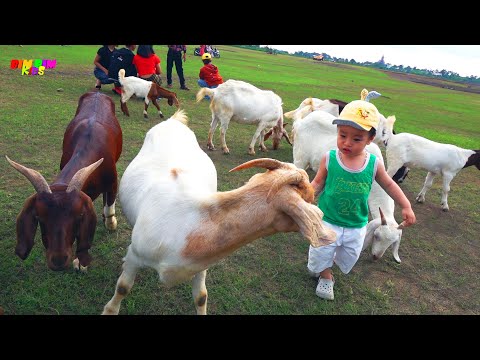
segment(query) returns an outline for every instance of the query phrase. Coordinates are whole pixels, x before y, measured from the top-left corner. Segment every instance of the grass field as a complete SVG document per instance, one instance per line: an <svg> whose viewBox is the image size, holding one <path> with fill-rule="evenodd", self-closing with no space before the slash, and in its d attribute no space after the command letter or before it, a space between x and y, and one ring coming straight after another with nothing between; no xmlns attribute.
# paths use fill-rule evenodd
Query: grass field
<svg viewBox="0 0 480 360"><path fill-rule="evenodd" d="M399 253L403 263L397 265L389 249L380 261L373 263L365 252L351 273L345 276L336 268L335 302L322 301L315 294L316 280L310 278L306 271L308 243L299 233L278 234L252 242L210 268L207 274L208 314L262 314L266 315L365 314L480 314L480 278L478 268L480 256L480 173L475 167L461 170L452 182L449 198L450 212L443 213L440 206L441 180L437 179L428 193L424 204L416 204L414 199L422 186L427 171L413 168L402 188L412 203L418 223L404 231ZM121 203L117 202L118 229L110 233L101 223L101 198L94 201L99 221L91 251L93 261L86 274L75 273L72 269L62 272L53 272L47 268L39 228L31 255L24 262L14 254L16 238L15 221L26 198L35 191L30 183L7 163L4 156L40 172L49 183L58 174L64 130L75 114L79 97L94 87L93 60L99 45L51 46L25 45L19 46L0 46L0 156L0 305L7 314L99 314L112 295L130 239L131 229L122 213ZM218 46L222 57L214 60L224 79L244 80L260 88L272 90L282 97L285 112L294 109L305 97L336 98L348 101L358 99L363 88L379 91L383 96L373 101L383 115L396 115L396 131L414 133L432 140L480 150L480 95L400 80L378 70L350 65L335 65L284 55L275 56L230 46ZM196 135L200 145L212 159L217 169L219 191L231 190L240 186L261 169L253 169L232 173L227 170L253 158L246 152L255 127L231 123L226 138L231 154L225 157L220 150L208 151L206 145L211 116L207 101L195 102L198 72L202 64L199 57L193 56L193 44L183 68L191 92L180 91L175 69L173 74L174 88L190 120L189 125ZM168 289L159 283L154 269L140 271L130 295L123 301L120 314L195 314L190 282ZM146 132L160 121L153 106L149 108L150 120L144 121L142 113L143 101L134 98L129 101L130 118L120 112L119 97L111 92L111 85L104 85L101 91L112 96L123 132L123 152L117 165L120 176L141 147ZM11 59L57 59L56 69L46 69L44 76L22 76L20 70L9 69ZM255 157L269 157L292 163L292 148L284 142L278 151L258 152ZM164 83L166 71L166 45L156 45L155 49L161 59ZM161 101L160 106L167 119L176 109ZM213 142L220 149L218 129Z"/></svg>

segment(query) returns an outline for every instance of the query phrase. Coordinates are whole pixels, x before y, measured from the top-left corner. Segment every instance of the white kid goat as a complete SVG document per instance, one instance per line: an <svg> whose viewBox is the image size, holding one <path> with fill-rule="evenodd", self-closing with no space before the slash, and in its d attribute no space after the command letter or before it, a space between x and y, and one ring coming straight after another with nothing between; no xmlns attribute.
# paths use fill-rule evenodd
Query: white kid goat
<svg viewBox="0 0 480 360"><path fill-rule="evenodd" d="M464 149L454 145L435 142L420 136L408 133L393 134L393 126L396 118L393 116L387 119L385 135L383 135L383 140L386 146L386 155L388 167L387 172L390 176L394 175L400 167L405 166L422 168L428 171L423 188L417 196L416 201L422 204L425 200L425 195L427 191L432 185L434 177L438 174L441 174L443 178L443 185L441 203L443 211L449 211L448 200L448 193L450 189L450 182L462 168L468 167L474 165L480 170L480 150L474 150Z"/></svg>
<svg viewBox="0 0 480 360"><path fill-rule="evenodd" d="M288 112L284 114L284 117L294 119L300 110L301 111L304 107L310 107L312 111L321 110L329 113L337 117L339 116L339 114L343 109L347 103L341 100L335 99L331 99L323 100L316 98L309 97L302 101L297 109Z"/></svg>
<svg viewBox="0 0 480 360"><path fill-rule="evenodd" d="M232 171L254 167L267 168L267 172L256 174L242 187L228 192L217 192L217 174L213 162L199 146L194 133L186 126L187 118L183 111L177 111L171 118L151 128L148 132L141 150L127 167L120 182L119 196L123 211L133 228L132 240L123 263L123 271L118 280L114 296L104 307L103 314L118 314L122 300L132 288L136 274L141 267L151 267L157 271L162 282L169 286L193 279L193 296L197 314L206 314L207 302L207 290L205 284L206 270L210 266L253 240L280 232L300 232L315 247L329 244L336 240L335 233L322 224L323 212L312 203L314 194L307 173L291 164L268 158L256 159L235 167Z"/></svg>
<svg viewBox="0 0 480 360"><path fill-rule="evenodd" d="M197 103L207 95L212 98L210 105L210 109L212 114L212 120L209 132L207 148L214 151L213 136L219 122L220 125L222 149L224 154L229 154L229 150L226 144L225 137L230 121L258 126L250 144L248 153L251 155L255 154L254 146L259 137L260 151L267 151L264 141L264 136L267 129L273 128L272 138L274 151L278 148L280 142L282 137L286 137L288 142L288 134L284 128L283 119L282 101L280 97L272 91L262 90L246 82L235 80L229 80L215 88L203 88L199 90L196 96Z"/></svg>
<svg viewBox="0 0 480 360"><path fill-rule="evenodd" d="M330 123L337 117L323 111L315 111L302 119L294 123L295 139L293 146L293 158L294 164L298 167L306 170L309 168L316 172L320 163L321 158L326 151L337 148L337 142L336 125ZM398 252L402 234L402 227L396 221L394 217L394 201L381 187L375 180L372 187L368 200L369 207L372 218L367 227L367 233L364 244L363 249L366 249L371 243L372 247L371 252L374 259L380 259L387 249L392 245L393 256L397 262L401 262ZM366 150L376 156L383 162L383 157L379 147L373 142L366 146ZM383 210L384 215L382 220L382 218L379 208Z"/></svg>

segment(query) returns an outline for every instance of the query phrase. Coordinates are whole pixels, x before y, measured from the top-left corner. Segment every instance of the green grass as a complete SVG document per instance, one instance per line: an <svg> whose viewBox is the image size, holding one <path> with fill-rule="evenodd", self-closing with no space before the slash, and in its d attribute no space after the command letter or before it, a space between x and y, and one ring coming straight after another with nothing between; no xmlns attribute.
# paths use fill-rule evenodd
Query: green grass
<svg viewBox="0 0 480 360"><path fill-rule="evenodd" d="M335 302L321 301L315 294L316 281L308 277L306 270L308 242L298 233L279 234L255 241L214 265L207 271L208 307L209 314L448 314L480 314L478 269L480 221L480 182L477 168L464 169L452 182L449 199L450 213L440 211L441 181L437 179L427 196L425 204L414 204L414 197L421 188L426 172L414 168L402 187L414 207L419 223L405 230L400 249L401 264L395 264L390 249L379 262L372 263L365 252L352 272L345 276L335 267ZM293 110L305 97L336 98L348 101L358 99L363 88L380 91L383 96L373 101L384 115L396 115L396 131L414 133L432 140L475 149L480 149L480 96L396 79L378 70L350 65L335 66L286 55L273 56L260 52L228 46L218 46L222 57L214 60L224 78L243 80L263 89L273 90L282 97L285 111ZM99 46L26 46L0 46L0 154L38 171L51 183L59 170L63 132L74 115L79 97L94 86L93 59ZM14 255L16 237L15 220L26 198L34 192L31 183L0 158L0 306L9 314L99 314L112 295L130 239L131 230L117 201L118 229L109 233L101 223L101 198L94 201L99 220L91 252L93 260L87 274L77 274L73 270L57 273L47 268L39 230L30 256L24 262ZM190 46L184 70L190 92L180 91L175 69L173 74L174 88L190 119L189 124L202 147L212 159L217 169L219 191L227 191L243 185L259 168L230 173L230 169L253 158L246 153L255 127L231 123L226 136L231 155L205 150L211 115L206 101L195 103L196 82L201 63L200 58L192 56L194 46ZM158 275L150 268L139 273L131 293L122 303L121 314L195 314L190 282L168 289L158 282ZM153 107L149 107L150 121L143 121L141 99L129 100L130 118L121 114L118 97L111 93L111 85L104 85L102 91L114 99L124 138L123 152L117 166L120 176L141 147L146 132L159 121ZM57 68L45 70L45 76L20 76L20 70L9 69L10 59L57 58ZM293 161L291 147L282 142L281 149L254 157L270 157L289 162ZM162 61L163 79L166 73L166 45L155 45L156 50ZM176 109L161 101L160 105L166 117L171 116ZM213 143L220 148L218 129Z"/></svg>

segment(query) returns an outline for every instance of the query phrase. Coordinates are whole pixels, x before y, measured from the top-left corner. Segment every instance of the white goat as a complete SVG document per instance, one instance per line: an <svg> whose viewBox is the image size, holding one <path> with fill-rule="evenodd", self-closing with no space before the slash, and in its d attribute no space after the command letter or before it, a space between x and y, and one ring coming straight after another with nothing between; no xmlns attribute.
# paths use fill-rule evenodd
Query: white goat
<svg viewBox="0 0 480 360"><path fill-rule="evenodd" d="M225 137L230 121L234 121L240 123L257 125L257 128L250 144L248 153L251 155L255 154L254 146L258 138L261 151L267 151L266 147L264 143L264 136L266 128L274 127L272 136L273 144L273 150L277 149L282 138L286 133L283 123L282 99L272 91L265 90L261 90L250 84L242 81L234 80L229 80L215 88L203 88L199 90L196 96L197 102L201 101L206 94L211 97L210 109L212 114L212 120L208 138L207 147L210 150L214 150L212 139L218 123L220 121L222 150L224 154L229 154L229 150L226 144Z"/></svg>
<svg viewBox="0 0 480 360"><path fill-rule="evenodd" d="M172 118L151 128L139 153L127 167L121 180L119 192L123 211L133 228L132 240L123 264L123 271L117 282L115 294L104 308L103 314L118 314L121 301L132 288L138 268L147 266L156 269L161 281L170 286L193 278L193 296L197 314L206 314L207 292L205 281L207 268L241 247L256 239L280 232L301 232L315 248L335 241L336 235L322 223L323 213L312 202L314 193L309 181L307 173L291 164L265 158L253 160L236 167L232 171L254 167L267 168L267 172L254 175L243 187L227 192L216 192L217 184L215 167L209 157L199 146L194 133L185 125L186 117L183 111L177 111Z"/></svg>
<svg viewBox="0 0 480 360"><path fill-rule="evenodd" d="M448 193L450 189L450 182L462 168L474 165L480 170L480 150L474 150L464 149L454 145L435 142L420 136L408 133L393 134L393 125L395 121L395 116L387 118L386 133L383 139L386 146L386 154L388 167L387 172L390 176L394 175L400 167L406 166L422 168L428 171L423 188L417 196L416 201L422 204L425 200L425 195L427 191L432 185L434 177L438 174L441 174L443 178L443 185L441 203L443 211L449 211L448 200Z"/></svg>
<svg viewBox="0 0 480 360"><path fill-rule="evenodd" d="M331 123L336 117L323 111L315 111L302 119L294 123L295 139L293 146L293 161L296 166L305 170L310 168L316 172L320 163L322 157L326 151L337 148L337 126ZM392 250L395 260L400 263L398 252L402 234L402 229L394 219L394 201L381 187L375 180L372 187L368 200L370 213L372 218L367 227L367 233L364 244L363 249L372 244L371 252L375 260L381 258L388 247L393 244ZM379 147L373 142L367 146L366 150L376 156L383 162L383 157ZM381 208L385 214L386 221L381 220L379 208Z"/></svg>
<svg viewBox="0 0 480 360"><path fill-rule="evenodd" d="M331 99L323 100L316 98L309 97L302 101L297 109L288 112L284 114L284 117L294 119L298 112L305 107L310 107L312 111L321 110L329 113L337 117L338 117L343 108L347 103L343 101L336 99Z"/></svg>

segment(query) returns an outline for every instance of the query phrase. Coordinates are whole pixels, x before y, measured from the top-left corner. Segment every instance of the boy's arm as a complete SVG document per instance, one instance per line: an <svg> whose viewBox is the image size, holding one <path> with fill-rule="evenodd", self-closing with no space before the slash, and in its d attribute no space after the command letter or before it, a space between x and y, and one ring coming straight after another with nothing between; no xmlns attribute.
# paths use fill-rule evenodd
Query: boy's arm
<svg viewBox="0 0 480 360"><path fill-rule="evenodd" d="M108 74L108 70L100 64L101 56L97 54L94 60L94 65L96 66L107 74Z"/></svg>
<svg viewBox="0 0 480 360"><path fill-rule="evenodd" d="M313 187L315 192L314 195L315 200L322 191L324 187L327 174L328 173L326 169L326 154L324 154L321 159L317 173L315 177L312 181L311 184Z"/></svg>
<svg viewBox="0 0 480 360"><path fill-rule="evenodd" d="M384 164L379 160L375 179L377 182L387 193L402 209L402 215L404 226L410 226L416 222L416 218L411 206L410 202L401 189L386 172Z"/></svg>

